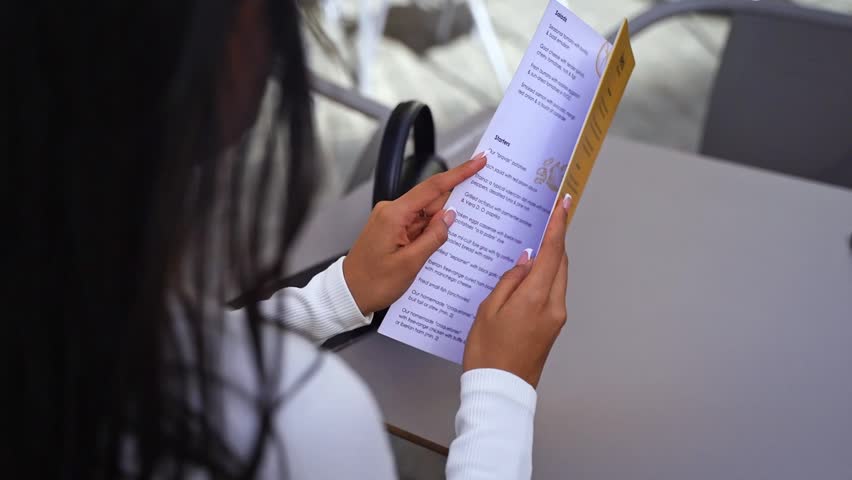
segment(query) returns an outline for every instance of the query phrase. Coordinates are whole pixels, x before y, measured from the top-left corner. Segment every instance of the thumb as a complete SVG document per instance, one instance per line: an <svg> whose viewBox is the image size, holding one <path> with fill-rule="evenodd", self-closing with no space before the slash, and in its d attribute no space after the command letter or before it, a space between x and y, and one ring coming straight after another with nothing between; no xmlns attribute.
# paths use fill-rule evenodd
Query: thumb
<svg viewBox="0 0 852 480"><path fill-rule="evenodd" d="M498 309L504 305L527 276L531 269L532 263L532 249L528 248L522 252L515 266L504 273L499 281L486 300L491 308Z"/></svg>
<svg viewBox="0 0 852 480"><path fill-rule="evenodd" d="M417 264L417 271L423 266L431 255L435 253L448 239L449 228L455 220L456 216L456 210L451 208L446 210L441 210L434 215L426 227L414 241L406 247L407 252Z"/></svg>

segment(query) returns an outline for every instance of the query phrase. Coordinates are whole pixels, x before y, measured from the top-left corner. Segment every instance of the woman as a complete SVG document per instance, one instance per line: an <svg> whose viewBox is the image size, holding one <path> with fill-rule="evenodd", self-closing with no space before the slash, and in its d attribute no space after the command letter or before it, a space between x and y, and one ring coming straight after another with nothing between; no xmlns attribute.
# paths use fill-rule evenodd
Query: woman
<svg viewBox="0 0 852 480"><path fill-rule="evenodd" d="M302 289L286 289L261 302L262 287L281 276L284 254L307 209L313 177L309 92L296 3L292 0L173 0L134 2L95 1L79 7L44 1L17 2L6 20L14 48L8 69L10 134L5 176L12 206L8 216L10 305L19 307L10 319L3 352L9 385L6 434L12 464L5 470L36 478L188 477L245 478L393 478L393 463L377 407L364 384L334 355L319 352L312 343L370 321L372 311L388 306L409 286L418 270L445 239L455 214L440 209L450 189L483 167L482 156L417 187L397 201L377 206L351 253ZM550 348L565 319L564 215L555 215L535 262L524 253L481 306L466 345L461 404L447 468L449 478L529 478L535 388ZM233 291L247 292L247 306L230 313L223 306ZM274 86L259 113L268 78Z"/></svg>

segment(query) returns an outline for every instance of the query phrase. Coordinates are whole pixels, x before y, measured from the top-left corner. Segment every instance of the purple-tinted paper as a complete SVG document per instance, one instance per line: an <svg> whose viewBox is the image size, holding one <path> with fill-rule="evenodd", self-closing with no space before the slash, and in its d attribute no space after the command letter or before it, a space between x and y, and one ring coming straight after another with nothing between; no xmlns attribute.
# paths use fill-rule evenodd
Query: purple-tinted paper
<svg viewBox="0 0 852 480"><path fill-rule="evenodd" d="M474 153L485 152L489 162L480 173L455 188L444 208L456 209L457 219L450 229L449 239L427 262L407 292L391 306L379 330L384 335L456 363L461 363L466 339L480 303L487 297L505 271L512 267L525 248L538 249L567 167L600 80L599 54L607 44L605 39L556 0L551 0L506 93Z"/></svg>

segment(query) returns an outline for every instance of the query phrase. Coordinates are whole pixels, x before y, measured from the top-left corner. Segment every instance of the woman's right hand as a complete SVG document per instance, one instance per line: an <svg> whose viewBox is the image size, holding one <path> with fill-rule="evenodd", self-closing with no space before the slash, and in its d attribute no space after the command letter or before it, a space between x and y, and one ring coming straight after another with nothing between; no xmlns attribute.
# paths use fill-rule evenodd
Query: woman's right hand
<svg viewBox="0 0 852 480"><path fill-rule="evenodd" d="M528 250L524 250L515 267L506 272L490 294L480 306L466 343L463 364L464 371L481 368L491 368L503 370L515 374L536 388L550 350L566 321L566 295L568 261L564 246L568 210L571 199L567 194L561 203L563 212L554 212L547 227L540 251L532 262Z"/></svg>

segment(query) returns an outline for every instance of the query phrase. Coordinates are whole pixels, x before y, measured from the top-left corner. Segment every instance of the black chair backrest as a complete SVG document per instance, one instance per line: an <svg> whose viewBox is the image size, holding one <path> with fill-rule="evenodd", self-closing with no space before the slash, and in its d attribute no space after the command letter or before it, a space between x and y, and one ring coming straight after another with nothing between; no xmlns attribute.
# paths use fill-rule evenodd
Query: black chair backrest
<svg viewBox="0 0 852 480"><path fill-rule="evenodd" d="M445 161L436 154L436 144L435 129L431 112L427 105L416 101L408 101L399 104L392 112L385 126L376 164L373 197L373 204L383 201L391 201L398 198L417 184L434 174L448 170ZM409 139L413 139L414 153L406 156L406 149Z"/></svg>
<svg viewBox="0 0 852 480"><path fill-rule="evenodd" d="M758 167L852 188L852 26L825 25L807 19L787 18L735 12L709 104L701 150L704 154Z"/></svg>

